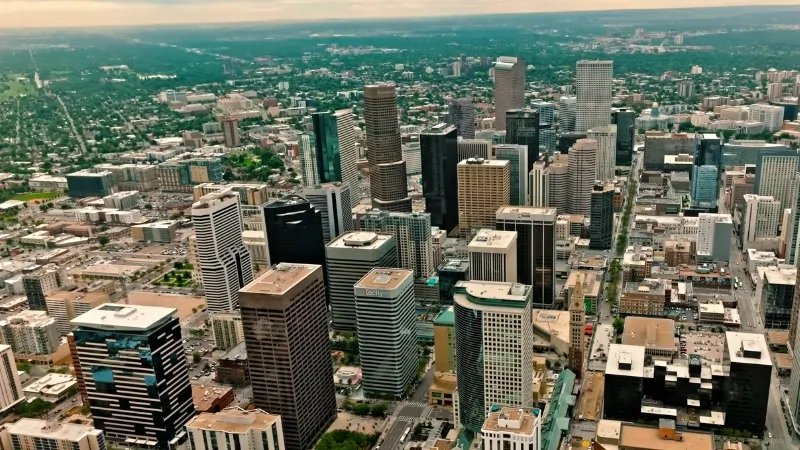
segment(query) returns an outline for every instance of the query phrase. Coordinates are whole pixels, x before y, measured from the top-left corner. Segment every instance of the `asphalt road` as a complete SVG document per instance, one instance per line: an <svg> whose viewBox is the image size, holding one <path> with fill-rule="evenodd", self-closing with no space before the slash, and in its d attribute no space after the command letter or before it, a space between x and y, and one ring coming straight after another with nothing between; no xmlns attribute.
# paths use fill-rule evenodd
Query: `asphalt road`
<svg viewBox="0 0 800 450"><path fill-rule="evenodd" d="M413 428L414 424L412 421L398 420L392 426L384 436L383 442L380 445L381 449L386 450L396 450L402 447L403 442L401 440L403 434L407 428Z"/></svg>

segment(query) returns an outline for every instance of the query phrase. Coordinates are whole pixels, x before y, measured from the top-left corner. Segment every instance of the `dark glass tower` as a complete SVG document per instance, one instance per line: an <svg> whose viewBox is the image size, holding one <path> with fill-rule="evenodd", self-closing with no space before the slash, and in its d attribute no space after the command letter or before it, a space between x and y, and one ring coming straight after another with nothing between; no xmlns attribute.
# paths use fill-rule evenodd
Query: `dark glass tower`
<svg viewBox="0 0 800 450"><path fill-rule="evenodd" d="M612 124L617 124L616 165L627 165L631 164L633 151L635 130L635 113L632 109L624 108L612 110Z"/></svg>
<svg viewBox="0 0 800 450"><path fill-rule="evenodd" d="M594 185L591 195L591 208L589 233L590 237L589 248L595 250L610 250L612 245L613 231L614 201L615 189L613 184L605 184L599 182Z"/></svg>
<svg viewBox="0 0 800 450"><path fill-rule="evenodd" d="M458 182L457 178L458 152L457 130L455 126L442 123L423 131L420 135L420 144L423 192L426 203L426 212L431 215L431 224L450 233L458 224Z"/></svg>
<svg viewBox="0 0 800 450"><path fill-rule="evenodd" d="M342 181L341 164L341 156L339 152L339 140L337 122L336 118L328 112L318 112L311 115L314 130L316 157L316 164L320 183L325 183L338 181Z"/></svg>
<svg viewBox="0 0 800 450"><path fill-rule="evenodd" d="M317 264L325 267L325 246L322 229L322 216L307 199L297 195L290 195L264 206L264 217L269 257L272 264L286 263Z"/></svg>
<svg viewBox="0 0 800 450"><path fill-rule="evenodd" d="M721 139L716 134L710 133L697 133L694 159L694 166L712 165L717 167L717 181L721 180L721 172L723 171L722 160L722 150Z"/></svg>
<svg viewBox="0 0 800 450"><path fill-rule="evenodd" d="M467 281L469 277L469 261L460 259L447 259L439 266L437 270L439 290L439 300L441 305L452 305L455 286L459 281Z"/></svg>
<svg viewBox="0 0 800 450"><path fill-rule="evenodd" d="M528 166L526 172L527 174L533 167L533 163L538 160L539 150L539 137L541 125L539 118L539 111L535 109L526 108L509 110L506 114L506 144L526 145L528 148Z"/></svg>

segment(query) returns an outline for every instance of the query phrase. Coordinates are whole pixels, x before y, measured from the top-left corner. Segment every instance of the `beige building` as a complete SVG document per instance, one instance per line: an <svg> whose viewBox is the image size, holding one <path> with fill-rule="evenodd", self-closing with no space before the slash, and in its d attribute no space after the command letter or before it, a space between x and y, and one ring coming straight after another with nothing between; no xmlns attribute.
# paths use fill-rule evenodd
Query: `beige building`
<svg viewBox="0 0 800 450"><path fill-rule="evenodd" d="M106 164L95 165L95 170L106 171L111 172L114 176L120 190L152 191L158 189L158 171L155 165L141 164L124 164L120 165Z"/></svg>
<svg viewBox="0 0 800 450"><path fill-rule="evenodd" d="M233 348L240 343L244 341L244 334L241 314L238 312L219 312L210 315L211 326L215 344L215 348L223 350L228 350Z"/></svg>
<svg viewBox="0 0 800 450"><path fill-rule="evenodd" d="M470 280L481 281L517 282L517 231L502 231L485 229L479 231L468 245Z"/></svg>
<svg viewBox="0 0 800 450"><path fill-rule="evenodd" d="M55 419L49 421L29 418L23 418L14 423L5 424L0 431L0 442L5 450L41 450L45 448L52 450L105 450L107 446L102 430L84 424L60 422Z"/></svg>
<svg viewBox="0 0 800 450"><path fill-rule="evenodd" d="M265 203L269 200L269 185L262 183L231 183L227 184L215 183L203 183L193 187L194 200L199 201L201 197L210 193L218 192L224 189L229 189L239 194L241 205L259 206Z"/></svg>
<svg viewBox="0 0 800 450"><path fill-rule="evenodd" d="M54 318L47 315L47 311L24 310L19 313L0 321L0 343L10 345L16 355L48 355L54 353L59 346L60 338L58 327Z"/></svg>
<svg viewBox="0 0 800 450"><path fill-rule="evenodd" d="M7 345L0 345L0 413L4 413L18 402L25 398L16 365L14 354L11 347Z"/></svg>
<svg viewBox="0 0 800 450"><path fill-rule="evenodd" d="M86 293L78 291L57 291L48 293L45 298L48 314L55 319L59 334L63 336L68 334L72 328L70 322L73 319L109 301L109 295L104 292L100 292ZM108 285L113 285L113 283L108 283Z"/></svg>
<svg viewBox="0 0 800 450"><path fill-rule="evenodd" d="M131 226L131 236L134 240L142 242L172 243L176 237L180 222L175 220L164 220L160 221L135 225Z"/></svg>
<svg viewBox="0 0 800 450"><path fill-rule="evenodd" d="M201 285L203 284L202 272L199 268L199 261L197 255L198 251L196 235L192 234L187 238L188 246L188 260L191 265L197 269L192 271L192 278L195 283Z"/></svg>
<svg viewBox="0 0 800 450"><path fill-rule="evenodd" d="M625 315L663 316L665 312L665 306L667 291L665 282L669 284L669 280L651 279L645 279L640 282L625 282L620 298L619 313Z"/></svg>
<svg viewBox="0 0 800 450"><path fill-rule="evenodd" d="M266 241L265 235L264 231L246 230L242 232L242 240L250 255L253 266L266 266L270 265L270 261Z"/></svg>
<svg viewBox="0 0 800 450"><path fill-rule="evenodd" d="M569 175L569 202L568 209L569 213L583 215L588 217L591 213L591 195L595 183L598 160L598 142L593 139L579 139L569 151L568 167Z"/></svg>
<svg viewBox="0 0 800 450"><path fill-rule="evenodd" d="M455 325L453 306L449 306L438 314L434 322L434 353L435 361L434 366L436 372L456 372Z"/></svg>
<svg viewBox="0 0 800 450"><path fill-rule="evenodd" d="M252 410L244 410L240 408L228 408L214 414L208 413L203 413L193 418L185 425L191 449L196 450L222 450L235 448L245 450L285 450L282 419L280 415L270 414L260 409Z"/></svg>
<svg viewBox="0 0 800 450"><path fill-rule="evenodd" d="M569 272L569 275L562 292L562 296L565 301L564 304L567 304L566 300L570 299L579 279L581 280L582 286L581 285L586 312L592 314L598 310L598 300L602 290L603 282L603 271L574 269Z"/></svg>
<svg viewBox="0 0 800 450"><path fill-rule="evenodd" d="M622 340L622 345L631 345L645 347L645 354L649 354L655 357L672 358L676 353L675 330L675 325L674 321L670 319L646 317L634 316L630 316L625 319Z"/></svg>
<svg viewBox="0 0 800 450"><path fill-rule="evenodd" d="M458 207L460 235L465 238L473 235L478 228L490 228L494 229L496 221L496 211L502 206L510 205L510 162L503 160L488 160L477 158L470 158L459 163L457 167L458 181Z"/></svg>
<svg viewBox="0 0 800 450"><path fill-rule="evenodd" d="M481 437L484 450L539 450L542 446L541 425L542 417L529 409L504 407L498 411L489 413L481 429Z"/></svg>

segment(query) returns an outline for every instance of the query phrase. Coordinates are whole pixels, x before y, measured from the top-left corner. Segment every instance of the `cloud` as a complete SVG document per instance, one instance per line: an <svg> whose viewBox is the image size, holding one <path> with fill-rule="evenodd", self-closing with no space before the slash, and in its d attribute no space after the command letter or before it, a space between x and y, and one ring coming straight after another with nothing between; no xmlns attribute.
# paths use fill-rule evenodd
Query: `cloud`
<svg viewBox="0 0 800 450"><path fill-rule="evenodd" d="M485 1L471 0L413 0L392 5L384 0L131 0L124 1L118 0L0 0L0 29L47 27L97 27L172 24L298 21L333 19L395 18L449 16L455 14L485 14L630 9L645 9L753 5L758 0L673 0L667 4L659 0L572 0L568 2L532 2L500 0ZM758 5L797 5L797 0L768 0Z"/></svg>

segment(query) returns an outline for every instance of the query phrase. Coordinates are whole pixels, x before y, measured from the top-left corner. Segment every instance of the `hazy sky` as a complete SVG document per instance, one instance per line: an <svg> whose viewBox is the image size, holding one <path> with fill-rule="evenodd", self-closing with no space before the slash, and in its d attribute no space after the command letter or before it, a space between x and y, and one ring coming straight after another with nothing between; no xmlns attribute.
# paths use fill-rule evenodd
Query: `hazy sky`
<svg viewBox="0 0 800 450"><path fill-rule="evenodd" d="M649 9L753 5L797 5L799 0L673 0L666 2L659 0L575 0L557 1L535 0L408 0L391 3L383 0L130 0L0 0L0 28L115 26L157 24L194 23L249 22L292 20L312 20L342 18L397 17L413 17L439 15L538 12L626 9Z"/></svg>

